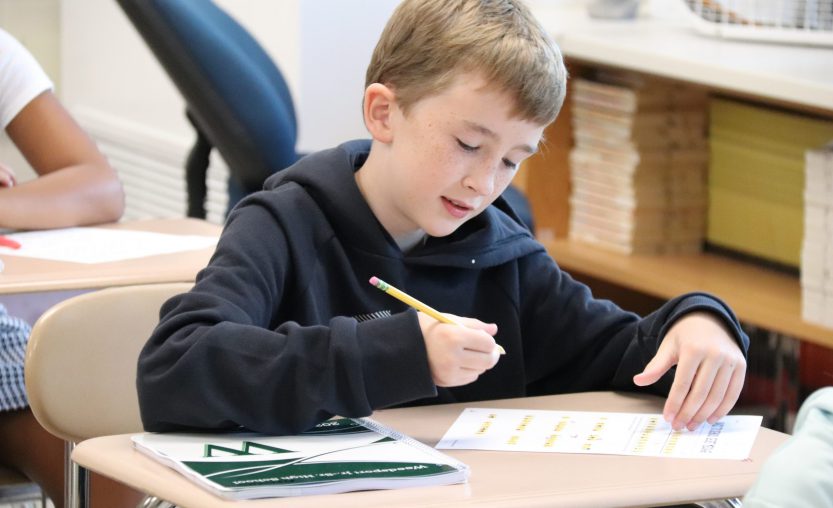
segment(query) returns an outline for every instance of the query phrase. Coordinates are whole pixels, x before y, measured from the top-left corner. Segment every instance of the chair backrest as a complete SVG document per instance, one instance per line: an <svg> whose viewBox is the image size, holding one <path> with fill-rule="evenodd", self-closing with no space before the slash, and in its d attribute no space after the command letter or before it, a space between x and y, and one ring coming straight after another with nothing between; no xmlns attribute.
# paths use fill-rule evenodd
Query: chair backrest
<svg viewBox="0 0 833 508"><path fill-rule="evenodd" d="M36 418L47 431L64 440L75 442L98 436L142 431L136 388L136 372L138 355L158 321L161 304L173 295L188 291L193 283L171 283L105 289L76 296L58 303L41 316L32 328L25 361L25 381L31 408Z"/></svg>
<svg viewBox="0 0 833 508"><path fill-rule="evenodd" d="M219 151L229 166L233 178L247 191L259 190L267 176L296 162L297 120L290 91L281 72L259 43L235 20L210 0L117 0L120 6L185 99L189 113L196 126Z"/></svg>

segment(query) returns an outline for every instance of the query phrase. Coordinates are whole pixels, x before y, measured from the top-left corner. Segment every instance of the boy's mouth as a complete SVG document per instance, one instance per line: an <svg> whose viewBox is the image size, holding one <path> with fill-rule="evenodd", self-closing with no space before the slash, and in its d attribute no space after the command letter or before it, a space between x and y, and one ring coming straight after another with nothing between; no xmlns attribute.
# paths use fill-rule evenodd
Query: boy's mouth
<svg viewBox="0 0 833 508"><path fill-rule="evenodd" d="M442 197L442 201L445 207L453 217L458 218L462 218L466 216L474 207L469 206L462 202L450 199L451 198Z"/></svg>

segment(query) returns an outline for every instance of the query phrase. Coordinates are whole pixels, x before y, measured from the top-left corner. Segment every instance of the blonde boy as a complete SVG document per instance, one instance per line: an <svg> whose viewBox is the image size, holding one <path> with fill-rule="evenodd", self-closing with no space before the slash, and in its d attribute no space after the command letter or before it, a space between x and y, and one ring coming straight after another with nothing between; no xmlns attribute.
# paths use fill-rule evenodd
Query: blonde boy
<svg viewBox="0 0 833 508"><path fill-rule="evenodd" d="M143 421L148 430L245 428L272 433L295 433L333 415L364 416L378 408L403 404L424 404L602 389L648 389L668 395L664 415L678 429L718 419L732 407L744 382L746 339L729 307L707 294L679 296L645 319L592 296L587 287L569 278L530 235L501 197L520 163L538 149L544 129L556 116L565 96L566 72L558 49L522 3L512 0L405 0L394 12L377 45L368 70L362 111L372 141L354 141L310 156L267 180L266 189L244 200L230 216L216 253L191 292L175 297L163 307L160 322L140 357L138 384ZM444 324L406 307L366 283L375 275L465 322L465 327ZM499 357L496 342L508 352Z"/></svg>

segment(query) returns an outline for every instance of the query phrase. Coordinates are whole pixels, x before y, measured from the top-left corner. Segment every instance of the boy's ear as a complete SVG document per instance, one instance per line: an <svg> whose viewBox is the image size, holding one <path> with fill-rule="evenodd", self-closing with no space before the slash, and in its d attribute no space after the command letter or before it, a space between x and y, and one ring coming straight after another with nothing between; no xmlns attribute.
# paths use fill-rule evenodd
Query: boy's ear
<svg viewBox="0 0 833 508"><path fill-rule="evenodd" d="M396 106L394 91L388 86L378 83L373 83L366 88L363 104L364 120L366 127L370 133L374 140L384 143L390 143L393 138L393 132L391 118L393 110Z"/></svg>

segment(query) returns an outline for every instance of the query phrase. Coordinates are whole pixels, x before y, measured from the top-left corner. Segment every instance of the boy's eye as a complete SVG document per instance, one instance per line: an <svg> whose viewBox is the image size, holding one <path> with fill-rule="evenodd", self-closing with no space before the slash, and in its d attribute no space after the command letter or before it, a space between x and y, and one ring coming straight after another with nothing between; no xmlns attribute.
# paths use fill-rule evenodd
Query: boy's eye
<svg viewBox="0 0 833 508"><path fill-rule="evenodd" d="M461 140L457 138L455 138L458 144L464 151L469 152L476 152L480 147L468 145ZM504 158L503 157L502 162L506 168L513 170L517 169L518 164L508 159Z"/></svg>
<svg viewBox="0 0 833 508"><path fill-rule="evenodd" d="M459 139L456 140L458 144L464 151L471 152L477 151L479 147L472 146L465 143Z"/></svg>

